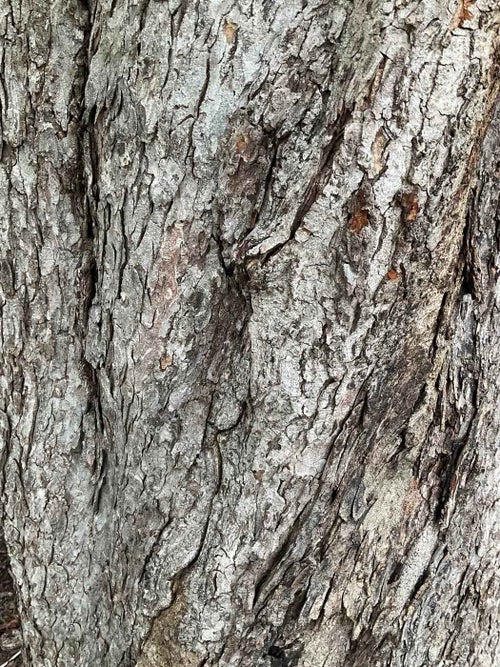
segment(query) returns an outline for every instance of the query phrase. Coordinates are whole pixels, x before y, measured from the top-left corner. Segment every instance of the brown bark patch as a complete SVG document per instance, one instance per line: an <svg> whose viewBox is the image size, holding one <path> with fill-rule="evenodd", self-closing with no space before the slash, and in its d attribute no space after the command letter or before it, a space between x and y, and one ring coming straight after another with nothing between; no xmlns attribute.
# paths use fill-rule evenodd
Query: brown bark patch
<svg viewBox="0 0 500 667"><path fill-rule="evenodd" d="M459 0L459 4L456 12L453 19L452 28L462 27L464 22L469 21L474 17L470 9L474 4L476 0Z"/></svg>
<svg viewBox="0 0 500 667"><path fill-rule="evenodd" d="M419 211L418 190L415 188L411 190L403 193L401 197L401 206L403 211L405 222L412 222L417 218Z"/></svg>
<svg viewBox="0 0 500 667"><path fill-rule="evenodd" d="M237 155L243 156L246 154L250 144L249 138L241 133L237 135L235 143L235 148Z"/></svg>
<svg viewBox="0 0 500 667"><path fill-rule="evenodd" d="M170 355L165 355L160 358L160 368L163 372L165 370L170 366L171 366L173 362L172 356Z"/></svg>
<svg viewBox="0 0 500 667"><path fill-rule="evenodd" d="M185 611L185 602L180 595L170 607L159 614L154 620L151 632L145 644L142 654L137 663L137 667L196 667L200 661L198 656L181 645L178 640L178 628Z"/></svg>
<svg viewBox="0 0 500 667"><path fill-rule="evenodd" d="M374 174L378 176L384 168L386 163L384 157L384 152L386 147L388 143L388 139L382 126L377 132L371 147L373 158L373 166Z"/></svg>
<svg viewBox="0 0 500 667"><path fill-rule="evenodd" d="M417 479L413 479L411 482L405 497L404 499L403 508L405 516L412 515L415 511L422 503L422 496L420 490L419 483Z"/></svg>
<svg viewBox="0 0 500 667"><path fill-rule="evenodd" d="M228 44L233 45L236 39L238 28L238 26L230 21L226 21L223 30L225 39Z"/></svg>
<svg viewBox="0 0 500 667"><path fill-rule="evenodd" d="M361 190L355 196L353 213L348 224L350 230L355 234L359 235L365 227L369 225L370 221L365 193Z"/></svg>

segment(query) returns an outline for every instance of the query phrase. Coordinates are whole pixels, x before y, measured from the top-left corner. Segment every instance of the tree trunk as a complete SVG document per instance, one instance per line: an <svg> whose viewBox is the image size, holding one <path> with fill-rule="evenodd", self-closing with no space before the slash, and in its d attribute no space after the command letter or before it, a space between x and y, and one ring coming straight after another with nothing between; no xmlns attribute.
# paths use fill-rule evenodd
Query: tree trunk
<svg viewBox="0 0 500 667"><path fill-rule="evenodd" d="M236 4L211 0L1 0L1 133L1 395L3 523L19 598L27 666L43 667L256 667L495 667L500 664L499 577L500 289L499 177L498 0L243 0Z"/></svg>

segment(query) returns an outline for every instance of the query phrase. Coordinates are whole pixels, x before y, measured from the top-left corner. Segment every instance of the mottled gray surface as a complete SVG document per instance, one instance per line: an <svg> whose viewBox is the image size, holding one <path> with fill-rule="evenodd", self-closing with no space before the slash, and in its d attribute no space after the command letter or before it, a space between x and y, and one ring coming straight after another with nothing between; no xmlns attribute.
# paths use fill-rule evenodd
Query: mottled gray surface
<svg viewBox="0 0 500 667"><path fill-rule="evenodd" d="M235 3L223 0L0 0L0 91L2 150L0 169L0 377L4 527L19 591L27 665L38 667L495 667L500 664L498 620L500 368L498 199L500 110L484 135L498 92L499 0L241 0Z"/></svg>

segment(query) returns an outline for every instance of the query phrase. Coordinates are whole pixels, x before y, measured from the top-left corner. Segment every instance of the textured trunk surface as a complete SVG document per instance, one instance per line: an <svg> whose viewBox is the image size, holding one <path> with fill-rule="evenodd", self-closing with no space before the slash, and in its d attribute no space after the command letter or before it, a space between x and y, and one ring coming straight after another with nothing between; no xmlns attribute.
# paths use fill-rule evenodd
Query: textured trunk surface
<svg viewBox="0 0 500 667"><path fill-rule="evenodd" d="M0 170L1 462L5 534L18 591L26 654L29 667L429 667L496 667L500 664L499 595L500 270L498 54L499 0L88 0L0 0L0 92L2 147Z"/></svg>

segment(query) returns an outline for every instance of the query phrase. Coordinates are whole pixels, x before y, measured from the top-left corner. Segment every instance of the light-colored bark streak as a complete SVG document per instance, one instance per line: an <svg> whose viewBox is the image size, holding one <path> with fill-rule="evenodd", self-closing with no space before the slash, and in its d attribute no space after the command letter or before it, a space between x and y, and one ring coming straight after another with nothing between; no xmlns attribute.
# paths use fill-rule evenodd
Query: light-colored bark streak
<svg viewBox="0 0 500 667"><path fill-rule="evenodd" d="M498 382L496 142L500 141L500 114L492 114L500 16L496 1L340 0L336 2L89 1L3 0L1 7L1 246L2 453L5 532L18 585L28 663L34 666L174 667L213 665L240 667L419 667L423 665L493 667L498 661L498 499Z"/></svg>

